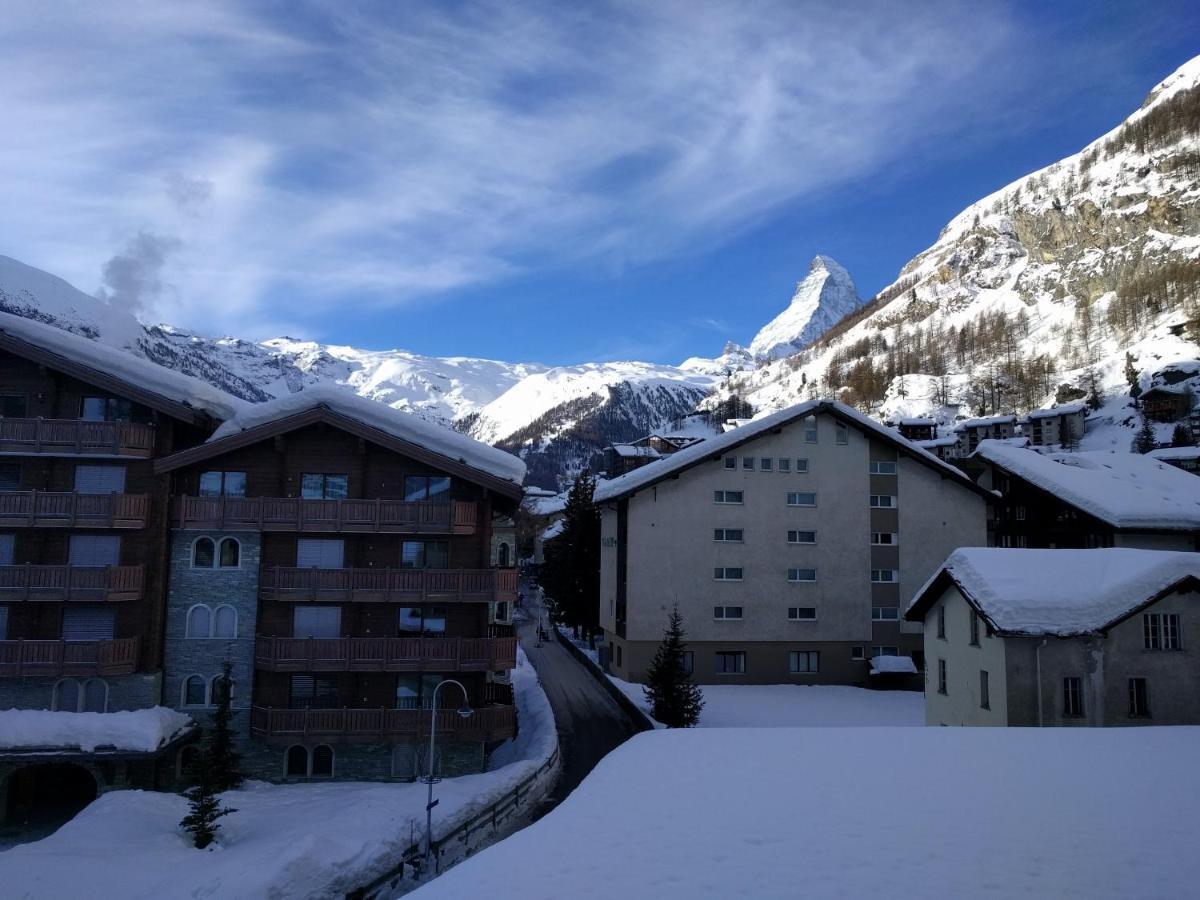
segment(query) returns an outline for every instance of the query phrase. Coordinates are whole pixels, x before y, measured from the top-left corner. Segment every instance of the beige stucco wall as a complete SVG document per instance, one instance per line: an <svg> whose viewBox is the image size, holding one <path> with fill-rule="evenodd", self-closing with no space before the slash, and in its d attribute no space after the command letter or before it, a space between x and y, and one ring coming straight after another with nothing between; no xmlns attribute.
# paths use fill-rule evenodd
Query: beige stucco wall
<svg viewBox="0 0 1200 900"><path fill-rule="evenodd" d="M967 725L1002 726L1008 724L1008 702L1006 678L1006 641L998 636L988 636L986 624L981 618L979 625L979 647L970 644L970 622L971 608L956 588L952 586L946 589L939 601L931 606L924 624L924 643L926 658L925 710L927 725ZM988 671L990 709L981 708L980 671ZM947 694L938 693L938 660L945 660L947 667ZM945 607L946 639L939 638L937 626L939 608Z"/></svg>

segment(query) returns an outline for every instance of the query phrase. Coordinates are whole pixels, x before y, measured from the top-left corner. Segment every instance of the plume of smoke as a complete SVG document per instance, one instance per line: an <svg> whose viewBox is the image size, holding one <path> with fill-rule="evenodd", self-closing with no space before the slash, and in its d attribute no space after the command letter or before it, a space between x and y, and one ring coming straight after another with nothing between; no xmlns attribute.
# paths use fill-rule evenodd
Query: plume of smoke
<svg viewBox="0 0 1200 900"><path fill-rule="evenodd" d="M102 272L102 286L98 293L101 298L113 304L122 306L135 315L146 312L156 299L161 296L166 285L162 279L162 270L170 255L177 251L181 245L177 239L142 230L130 239L123 252L116 254L104 264Z"/></svg>

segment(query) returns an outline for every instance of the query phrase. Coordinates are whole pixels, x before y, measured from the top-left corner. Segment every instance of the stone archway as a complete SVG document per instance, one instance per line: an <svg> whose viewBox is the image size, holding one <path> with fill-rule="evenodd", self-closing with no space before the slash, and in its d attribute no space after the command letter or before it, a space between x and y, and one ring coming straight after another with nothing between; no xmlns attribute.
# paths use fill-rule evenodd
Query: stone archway
<svg viewBox="0 0 1200 900"><path fill-rule="evenodd" d="M0 822L7 830L26 829L48 833L73 817L96 798L99 792L98 780L88 768L72 763L37 763L13 771L8 777L0 794L4 802L0 815Z"/></svg>

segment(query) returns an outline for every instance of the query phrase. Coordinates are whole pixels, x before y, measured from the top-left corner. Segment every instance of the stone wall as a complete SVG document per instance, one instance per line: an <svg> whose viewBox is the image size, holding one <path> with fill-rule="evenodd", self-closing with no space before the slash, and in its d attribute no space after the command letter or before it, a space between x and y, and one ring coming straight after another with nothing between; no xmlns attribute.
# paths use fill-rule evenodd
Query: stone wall
<svg viewBox="0 0 1200 900"><path fill-rule="evenodd" d="M100 679L108 685L107 712L141 709L159 705L161 693L161 673L141 673L125 676L107 676ZM41 709L48 710L52 708L55 684L64 679L57 677L33 677L0 679L0 709ZM88 678L74 678L81 688Z"/></svg>

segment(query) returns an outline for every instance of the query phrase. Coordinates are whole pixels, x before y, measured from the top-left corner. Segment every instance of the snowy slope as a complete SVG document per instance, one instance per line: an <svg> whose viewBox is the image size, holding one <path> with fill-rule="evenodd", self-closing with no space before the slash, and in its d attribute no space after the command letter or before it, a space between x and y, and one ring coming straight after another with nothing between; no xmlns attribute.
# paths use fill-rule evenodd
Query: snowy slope
<svg viewBox="0 0 1200 900"><path fill-rule="evenodd" d="M816 340L838 321L858 308L862 303L850 274L839 264L829 256L818 255L810 262L808 275L798 284L788 307L759 331L748 348L754 358L781 358L792 354Z"/></svg>

